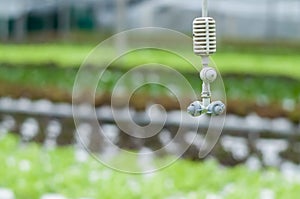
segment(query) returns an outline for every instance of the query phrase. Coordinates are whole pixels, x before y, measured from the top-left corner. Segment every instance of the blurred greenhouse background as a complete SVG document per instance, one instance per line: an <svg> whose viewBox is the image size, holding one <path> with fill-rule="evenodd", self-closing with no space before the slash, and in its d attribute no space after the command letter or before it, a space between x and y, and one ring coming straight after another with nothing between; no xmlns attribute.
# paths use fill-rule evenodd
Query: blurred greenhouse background
<svg viewBox="0 0 300 199"><path fill-rule="evenodd" d="M103 74L92 102L74 101L74 110L79 114L81 121L75 125L72 113L72 92L77 73L91 51L101 42L117 33L134 28L159 27L180 31L191 38L193 19L201 15L201 0L0 0L0 199L44 199L149 198L194 198L213 199L256 198L260 199L299 198L300 190L300 0L209 0L209 15L215 19L217 24L217 53L212 56L224 83L227 103L226 118L222 135L212 151L204 158L197 157L204 141L210 117L190 118L185 109L194 99L191 93L168 72L155 65L146 69L131 73L117 94L117 107L111 105L112 93L118 81L134 67L155 62L170 66L185 77L199 97L201 84L198 71L187 62L165 51L152 49L132 51L113 61ZM112 110L137 135L150 132L131 125L124 111L128 92L141 85L129 99L130 117L143 128L151 122L149 115L154 118L154 125L162 125L162 129L155 135L148 138L131 137L117 125ZM113 51L125 49L133 40L123 37L103 49L93 51L100 54L88 65L89 74L101 71L107 61L113 59ZM123 167L140 171L152 171L163 162L173 159L185 145L190 145L178 161L159 171L138 175L123 173L107 167L90 156L86 149ZM156 43L167 43L177 46L188 59L194 48L184 49L180 42L167 35L156 35L151 42ZM136 160L110 147L109 142L126 151L140 154ZM142 86L142 81L159 80L166 82L165 87L152 84ZM167 146L164 151L156 157L145 158L143 154L150 153ZM170 144L180 129L183 133L175 144ZM171 91L165 88L171 88L180 94L180 103ZM213 84L214 101L220 88ZM95 126L90 116L95 114L97 122ZM161 104L160 108L153 108L153 104ZM162 116L166 110L166 123ZM86 79L87 85L93 80ZM89 92L84 90L82 96Z"/></svg>
<svg viewBox="0 0 300 199"><path fill-rule="evenodd" d="M103 32L110 32L118 26L122 26L124 29L151 26L158 26L172 29L188 33L191 33L191 25L186 21L192 21L195 17L200 15L201 5L201 1L197 0L190 0L186 2L178 0L126 0L122 1L98 0L88 0L84 1L76 0L12 0L10 1L0 0L1 37L4 41L12 39L17 40L26 40L28 35L33 32L56 31L63 36L71 30L87 30ZM261 41L275 39L294 40L299 39L299 18L300 4L298 0L277 0L273 1L267 0L260 1L256 0L249 0L241 2L236 0L216 0L209 3L210 16L214 17L219 23L218 29L219 39L228 39L228 38L252 40L257 39Z"/></svg>

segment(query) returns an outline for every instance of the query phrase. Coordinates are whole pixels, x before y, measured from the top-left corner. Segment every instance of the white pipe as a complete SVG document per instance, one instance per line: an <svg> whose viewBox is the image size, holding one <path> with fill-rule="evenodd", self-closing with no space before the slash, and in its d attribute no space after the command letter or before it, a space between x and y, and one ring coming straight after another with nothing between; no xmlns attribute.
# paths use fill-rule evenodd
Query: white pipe
<svg viewBox="0 0 300 199"><path fill-rule="evenodd" d="M211 95L210 84L207 82L203 82L202 89L202 96L203 104L206 108L210 103L211 102L210 95ZM207 17L208 15L208 0L202 0L202 17ZM202 55L202 60L203 68L208 67L209 61L209 55Z"/></svg>
<svg viewBox="0 0 300 199"><path fill-rule="evenodd" d="M202 0L202 17L207 17L208 15L208 0Z"/></svg>

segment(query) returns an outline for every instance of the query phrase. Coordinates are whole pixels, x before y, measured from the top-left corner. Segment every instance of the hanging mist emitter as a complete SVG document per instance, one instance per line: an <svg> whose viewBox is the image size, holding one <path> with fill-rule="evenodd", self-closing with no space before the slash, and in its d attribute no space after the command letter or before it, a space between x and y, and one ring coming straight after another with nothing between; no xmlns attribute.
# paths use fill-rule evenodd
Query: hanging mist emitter
<svg viewBox="0 0 300 199"><path fill-rule="evenodd" d="M208 17L207 6L207 0L202 0L202 17L195 18L193 22L193 41L194 53L202 58L202 69L200 73L200 77L203 82L202 84L201 101L195 101L188 106L187 111L189 114L195 117L205 113L207 114L216 116L222 114L225 110L225 106L223 102L219 101L211 101L211 94L210 83L214 82L217 77L217 73L215 69L209 66L209 56L216 52L216 24L214 18Z"/></svg>

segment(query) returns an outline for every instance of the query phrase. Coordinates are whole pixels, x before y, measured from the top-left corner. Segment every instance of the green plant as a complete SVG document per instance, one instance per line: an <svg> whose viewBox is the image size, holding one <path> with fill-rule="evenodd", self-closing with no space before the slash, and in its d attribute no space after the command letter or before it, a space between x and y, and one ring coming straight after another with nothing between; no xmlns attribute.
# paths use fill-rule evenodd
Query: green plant
<svg viewBox="0 0 300 199"><path fill-rule="evenodd" d="M239 48L236 49L222 50L212 57L216 63L221 73L233 73L275 75L292 76L290 77L300 78L299 68L296 64L300 62L300 58L297 50L285 53L284 49L280 55L278 49L268 50L267 53L251 51L244 51ZM85 45L75 44L42 44L20 45L6 45L0 44L0 63L4 63L14 65L38 65L40 66L52 64L63 67L79 67L89 53L93 48L93 46L89 44ZM174 55L158 50L147 49L133 52L126 55L122 64L116 64L115 67L126 68L130 68L138 65L142 63L152 63L154 59L159 63L163 63L182 71L195 71L187 62L174 57ZM102 49L103 53L98 55L101 56L106 60L110 60L114 59L112 49L106 48L108 49ZM187 55L187 53L183 52L183 56Z"/></svg>
<svg viewBox="0 0 300 199"><path fill-rule="evenodd" d="M166 169L145 175L134 175L122 173L107 168L95 160L91 158L84 162L77 162L75 158L73 146L62 147L58 147L53 150L48 151L44 149L37 143L31 143L27 146L22 148L19 144L19 139L15 136L9 134L0 139L0 187L4 187L12 189L18 199L25 199L29 198L36 199L46 193L59 193L73 199L83 197L99 198L103 199L114 198L122 198L126 199L139 198L166 198L171 197L198 198L205 198L210 194L221 195L225 198L243 198L247 199L258 198L263 189L268 189L273 191L277 198L296 198L300 193L300 184L297 182L289 182L277 171L273 169L269 169L261 171L251 171L244 166L239 166L232 168L224 168L214 161L196 162L181 159Z"/></svg>

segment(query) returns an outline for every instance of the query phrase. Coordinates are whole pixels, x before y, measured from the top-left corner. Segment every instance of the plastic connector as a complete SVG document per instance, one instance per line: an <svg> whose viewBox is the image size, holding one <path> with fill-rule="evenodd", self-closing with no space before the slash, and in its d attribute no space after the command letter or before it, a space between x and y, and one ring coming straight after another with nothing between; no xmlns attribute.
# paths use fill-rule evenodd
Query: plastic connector
<svg viewBox="0 0 300 199"><path fill-rule="evenodd" d="M205 67L201 70L200 74L200 78L204 81L202 82L211 83L216 80L217 76L217 73L215 69L211 67Z"/></svg>

